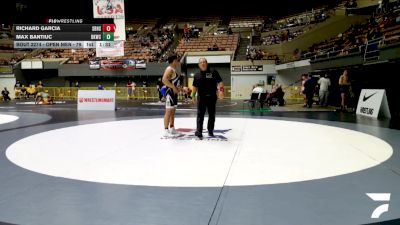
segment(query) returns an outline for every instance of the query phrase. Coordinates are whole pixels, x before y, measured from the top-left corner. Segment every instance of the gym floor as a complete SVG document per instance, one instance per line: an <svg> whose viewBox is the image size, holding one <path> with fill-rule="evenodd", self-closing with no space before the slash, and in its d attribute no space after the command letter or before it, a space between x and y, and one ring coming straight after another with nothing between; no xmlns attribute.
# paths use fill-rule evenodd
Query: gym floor
<svg viewBox="0 0 400 225"><path fill-rule="evenodd" d="M34 105L29 102L14 101L0 104L0 220L5 224L168 224L181 225L220 224L267 224L282 225L287 224L310 225L400 224L400 122L395 120L370 119L347 113L335 112L333 108L319 108L305 109L300 106L271 107L264 110L251 110L241 101L220 101L217 106L216 137L208 137L205 130L204 140L198 140L193 136L196 120L196 107L190 104L182 104L177 109L175 126L181 134L175 138L163 138L163 120L164 106L156 102L132 101L118 101L116 111L77 111L75 102L68 101L53 105ZM368 193L390 194L390 199L382 201L373 201ZM387 212L382 211L378 218L372 218L374 210L382 204L388 204Z"/></svg>

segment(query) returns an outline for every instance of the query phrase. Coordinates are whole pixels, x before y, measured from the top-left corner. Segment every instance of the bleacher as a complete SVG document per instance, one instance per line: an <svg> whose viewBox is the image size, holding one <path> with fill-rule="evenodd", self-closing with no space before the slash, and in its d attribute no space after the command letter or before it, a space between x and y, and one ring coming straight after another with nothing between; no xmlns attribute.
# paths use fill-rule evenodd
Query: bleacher
<svg viewBox="0 0 400 225"><path fill-rule="evenodd" d="M186 41L182 39L176 50L176 53L181 54L185 53L186 52L191 52L208 51L215 45L217 46L219 51L236 51L239 41L239 36L238 34L235 34L231 35L207 35L201 36L197 38L190 39L190 41Z"/></svg>
<svg viewBox="0 0 400 225"><path fill-rule="evenodd" d="M88 60L89 59L89 55L91 51L94 52L94 49L65 49L59 53L60 57L63 58L69 58L70 60L66 62L69 64L77 64L82 63ZM54 56L50 55L49 54L49 58L51 58Z"/></svg>
<svg viewBox="0 0 400 225"><path fill-rule="evenodd" d="M296 26L299 26L308 24L317 23L325 20L327 16L327 10L324 8L321 8L309 11L308 11L295 15L294 15L287 17L282 18L277 21L276 22L276 26L274 26L278 29L284 29Z"/></svg>
<svg viewBox="0 0 400 225"><path fill-rule="evenodd" d="M386 39L391 42L398 42L400 38L400 24L398 25L397 25L383 29L384 34L385 38Z"/></svg>
<svg viewBox="0 0 400 225"><path fill-rule="evenodd" d="M264 17L260 16L240 16L236 17L232 17L230 23L229 22L229 27L234 28L248 28L257 27L263 24L264 20Z"/></svg>
<svg viewBox="0 0 400 225"><path fill-rule="evenodd" d="M132 19L126 20L126 29L129 31L136 31L145 30L150 28L151 29L155 27L158 22L159 19L157 18L136 18Z"/></svg>
<svg viewBox="0 0 400 225"><path fill-rule="evenodd" d="M333 37L329 40L315 44L309 48L308 52L302 54L302 58L317 58L320 56L326 56L328 53L330 56L345 55L353 53L360 52L361 48L369 41L379 38L384 38L382 43L389 44L400 41L400 5L393 5L393 7L387 12L376 15L363 23L351 27L343 33Z"/></svg>
<svg viewBox="0 0 400 225"><path fill-rule="evenodd" d="M135 37L133 38L128 38L125 44L125 58L130 58L149 61L156 61L160 58L161 54L165 51L172 42L172 39L166 38L155 37L154 42L146 41L144 46L143 43L140 37Z"/></svg>
<svg viewBox="0 0 400 225"><path fill-rule="evenodd" d="M124 47L124 56L120 57L112 57L115 59L133 59L149 61L158 61L164 51L168 48L172 41L172 32L168 33L167 38L164 35L165 29L161 29L163 34L162 37L158 37L150 31L152 29L144 29L147 31L139 32L142 34L134 34L128 35ZM65 63L70 64L78 64L86 62L90 59L96 57L96 49L47 49L37 53L33 58L65 58L70 59ZM148 34L154 35L154 42L151 42Z"/></svg>
<svg viewBox="0 0 400 225"><path fill-rule="evenodd" d="M176 16L178 17L171 18L168 22L168 24L177 24L179 28L183 28L184 24L187 24L194 25L197 27L202 27L206 25L213 24L219 24L220 20L221 20L219 16L184 16L186 17L180 16Z"/></svg>
<svg viewBox="0 0 400 225"><path fill-rule="evenodd" d="M65 58L70 59L65 63L70 64L78 64L82 63L86 61L94 54L95 50L93 49L45 49L43 50L38 50L37 53L31 58L42 59Z"/></svg>
<svg viewBox="0 0 400 225"><path fill-rule="evenodd" d="M26 53L29 53L26 51L20 50L16 50L13 48L13 44L8 42L3 42L5 43L0 43L0 65L7 65L14 64L18 61L22 59Z"/></svg>
<svg viewBox="0 0 400 225"><path fill-rule="evenodd" d="M311 11L307 11L302 13L282 18L278 20L268 24L264 24L262 37L262 45L268 45L281 44L279 43L290 41L300 36L313 28L315 24L323 22L330 17L326 8L320 8Z"/></svg>
<svg viewBox="0 0 400 225"><path fill-rule="evenodd" d="M246 53L246 59L249 60L273 60L277 62L279 60L279 56L275 54L273 54L269 52L264 51L260 49L256 49L256 48L248 46Z"/></svg>

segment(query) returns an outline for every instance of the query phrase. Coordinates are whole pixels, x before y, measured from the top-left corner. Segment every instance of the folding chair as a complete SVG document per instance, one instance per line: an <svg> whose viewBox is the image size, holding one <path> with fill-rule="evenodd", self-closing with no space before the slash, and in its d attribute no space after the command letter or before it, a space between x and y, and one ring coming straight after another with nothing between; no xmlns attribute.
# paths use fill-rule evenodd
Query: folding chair
<svg viewBox="0 0 400 225"><path fill-rule="evenodd" d="M260 93L252 93L251 96L251 98L243 101L244 104L246 104L247 102L249 109L251 105L251 109L254 109L255 108L255 104L259 101ZM243 107L244 109L244 106Z"/></svg>
<svg viewBox="0 0 400 225"><path fill-rule="evenodd" d="M258 101L260 105L260 107L262 110L265 103L267 97L267 93L261 93L259 96L259 101Z"/></svg>

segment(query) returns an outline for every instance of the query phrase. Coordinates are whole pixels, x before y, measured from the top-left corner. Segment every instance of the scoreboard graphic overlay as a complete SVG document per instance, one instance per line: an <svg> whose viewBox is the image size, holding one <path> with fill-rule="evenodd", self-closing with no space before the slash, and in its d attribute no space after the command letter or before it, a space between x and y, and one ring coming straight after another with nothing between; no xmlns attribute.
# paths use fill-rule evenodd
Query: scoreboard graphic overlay
<svg viewBox="0 0 400 225"><path fill-rule="evenodd" d="M114 48L114 33L116 28L114 24L18 24L14 26L15 31L14 48L69 48L73 49L78 48L95 48L97 47Z"/></svg>

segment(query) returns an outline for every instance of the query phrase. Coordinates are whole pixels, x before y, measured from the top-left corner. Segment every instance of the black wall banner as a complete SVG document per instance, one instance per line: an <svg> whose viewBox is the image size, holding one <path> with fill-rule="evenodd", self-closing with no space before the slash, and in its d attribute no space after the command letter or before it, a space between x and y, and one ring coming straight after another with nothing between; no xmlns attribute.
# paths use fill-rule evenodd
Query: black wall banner
<svg viewBox="0 0 400 225"><path fill-rule="evenodd" d="M234 65L236 66L231 66L231 71L234 72L248 72L263 71L263 65L246 65L240 66Z"/></svg>

